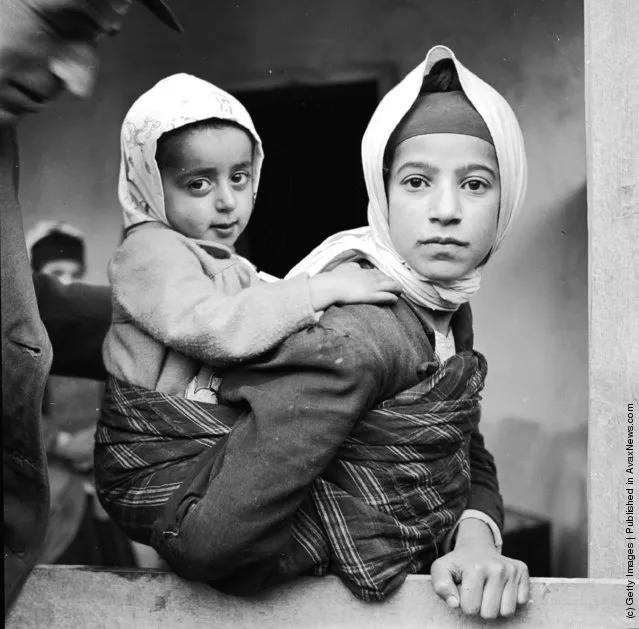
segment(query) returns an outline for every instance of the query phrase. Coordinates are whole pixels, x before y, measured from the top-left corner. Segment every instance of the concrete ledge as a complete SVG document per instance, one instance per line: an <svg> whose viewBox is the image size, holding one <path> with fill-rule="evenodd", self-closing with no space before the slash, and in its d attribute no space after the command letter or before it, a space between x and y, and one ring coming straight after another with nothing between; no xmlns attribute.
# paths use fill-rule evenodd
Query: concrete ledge
<svg viewBox="0 0 639 629"><path fill-rule="evenodd" d="M187 582L166 571L106 570L83 567L38 566L28 580L7 621L7 629L179 629L254 627L263 629L308 628L368 628L471 629L477 627L496 627L550 629L611 629L617 627L639 627L639 621L625 619L626 580L533 579L532 602L512 619L491 622L467 617L457 611L452 611L433 593L428 576L411 576L394 597L382 604L368 604L358 601L335 577L305 578L250 599L241 599L222 594L205 585Z"/></svg>

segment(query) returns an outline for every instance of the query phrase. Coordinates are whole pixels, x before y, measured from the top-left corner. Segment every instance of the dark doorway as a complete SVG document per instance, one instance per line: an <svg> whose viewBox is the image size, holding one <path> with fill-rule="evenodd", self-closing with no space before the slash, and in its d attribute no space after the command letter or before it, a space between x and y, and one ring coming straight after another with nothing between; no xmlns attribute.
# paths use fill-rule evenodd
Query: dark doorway
<svg viewBox="0 0 639 629"><path fill-rule="evenodd" d="M280 277L329 235L341 230L366 225L367 198L360 157L362 136L379 99L378 83L372 80L353 83L302 86L298 85L266 90L237 91L234 95L246 106L263 141L266 156L254 213L244 236L238 244L238 252L246 254L259 269Z"/></svg>

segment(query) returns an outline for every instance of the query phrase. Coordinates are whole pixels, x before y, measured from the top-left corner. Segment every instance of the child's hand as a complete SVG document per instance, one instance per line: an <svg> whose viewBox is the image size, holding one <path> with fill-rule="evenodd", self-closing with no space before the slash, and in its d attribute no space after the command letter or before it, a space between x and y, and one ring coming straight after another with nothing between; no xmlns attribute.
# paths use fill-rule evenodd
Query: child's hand
<svg viewBox="0 0 639 629"><path fill-rule="evenodd" d="M363 269L357 264L352 262L340 265L330 272L322 273L310 279L312 305L316 311L324 310L331 305L338 304L356 304L360 303L383 304L391 304L396 302L402 289L396 281L376 269Z"/></svg>

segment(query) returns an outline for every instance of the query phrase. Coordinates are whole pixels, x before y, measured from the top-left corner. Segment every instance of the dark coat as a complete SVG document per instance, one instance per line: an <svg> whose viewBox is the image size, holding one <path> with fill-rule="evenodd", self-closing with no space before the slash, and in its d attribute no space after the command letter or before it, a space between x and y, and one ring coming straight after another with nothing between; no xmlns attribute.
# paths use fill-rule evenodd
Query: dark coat
<svg viewBox="0 0 639 629"><path fill-rule="evenodd" d="M98 379L105 378L101 355L101 346L110 322L110 289L80 284L65 286L53 278L44 275L32 276L25 244L20 207L17 197L19 166L15 129L0 126L0 192L2 372L4 543L5 614L7 612L39 556L46 531L49 509L49 491L41 416L42 398L49 373ZM55 356L52 366L52 349Z"/></svg>
<svg viewBox="0 0 639 629"><path fill-rule="evenodd" d="M37 559L46 530L49 507L49 492L41 420L42 398L52 358L52 349L39 315L24 238L20 208L17 198L18 161L15 131L10 128L0 128L0 162L1 270L2 381L3 451L4 546L5 612L10 606Z"/></svg>

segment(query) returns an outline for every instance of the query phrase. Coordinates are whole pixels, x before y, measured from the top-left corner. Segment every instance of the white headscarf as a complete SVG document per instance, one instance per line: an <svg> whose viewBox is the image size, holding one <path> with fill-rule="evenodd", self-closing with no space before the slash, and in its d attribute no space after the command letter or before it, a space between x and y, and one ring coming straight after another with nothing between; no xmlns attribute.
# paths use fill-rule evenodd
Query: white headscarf
<svg viewBox="0 0 639 629"><path fill-rule="evenodd" d="M408 267L395 250L390 237L388 214L388 205L383 176L383 157L389 137L412 105L420 91L423 79L437 61L448 57L454 62L464 93L484 120L492 136L500 172L501 192L497 234L492 253L499 247L523 202L527 180L527 168L522 133L514 113L504 98L491 87L463 66L448 47L436 46L429 51L424 61L412 71L382 99L371 119L362 141L362 157L365 180L369 198L368 213L368 226L341 232L327 239L289 272L287 278L305 272L312 275L321 272L332 262L353 257L351 252L355 251L371 261L376 267L399 282L406 296L419 305L438 310L454 311L480 288L481 268L474 269L465 276L450 282L434 282Z"/></svg>
<svg viewBox="0 0 639 629"><path fill-rule="evenodd" d="M155 158L158 139L163 133L196 122L214 118L232 121L244 127L255 139L254 166L254 193L257 192L261 167L264 156L261 140L246 109L236 98L214 85L188 74L175 74L164 79L137 99L125 117L121 133L121 163L119 181L119 196L123 211L125 229L141 222L157 221L170 226L166 217L163 191L159 169Z"/></svg>

